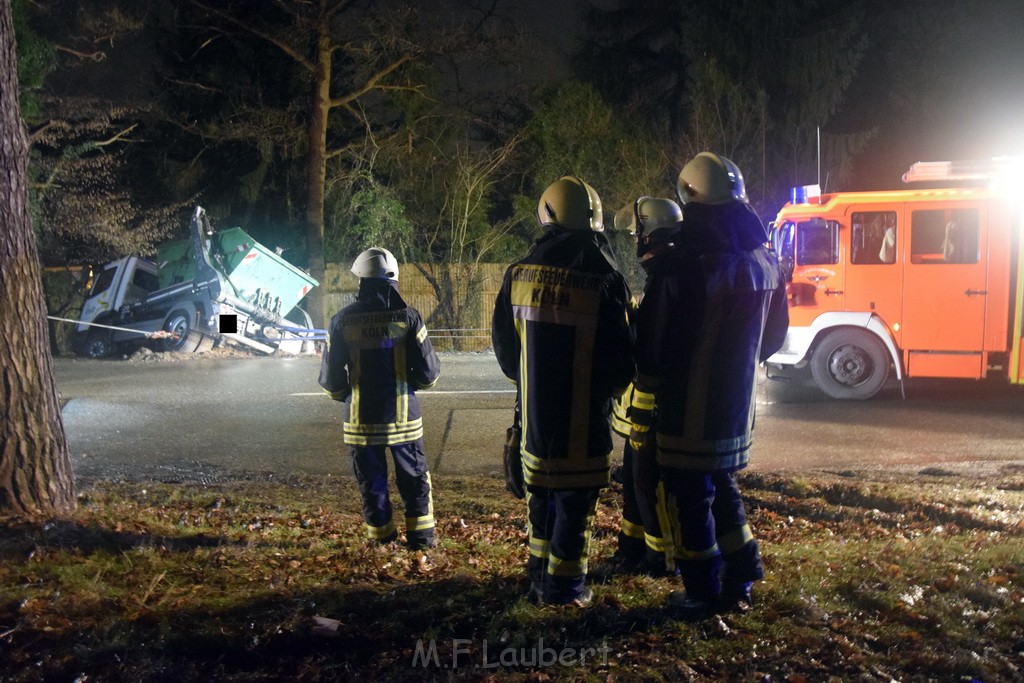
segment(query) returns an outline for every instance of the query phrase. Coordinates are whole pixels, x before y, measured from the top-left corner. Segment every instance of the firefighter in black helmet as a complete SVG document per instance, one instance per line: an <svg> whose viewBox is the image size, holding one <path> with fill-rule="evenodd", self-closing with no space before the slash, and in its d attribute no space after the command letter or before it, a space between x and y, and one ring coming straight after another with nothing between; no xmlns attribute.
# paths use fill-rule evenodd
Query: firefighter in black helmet
<svg viewBox="0 0 1024 683"><path fill-rule="evenodd" d="M671 594L669 602L682 618L701 618L719 610L749 607L752 583L764 576L758 546L751 532L734 474L748 464L754 418L756 366L781 347L789 321L783 280L777 258L767 246L764 226L747 202L742 176L733 162L716 154L703 152L686 164L679 175L677 188L684 218L670 248L651 261L637 323L637 389L654 394L657 410L654 423L658 461L671 508L677 509L678 523L673 544L685 591Z"/></svg>
<svg viewBox="0 0 1024 683"><path fill-rule="evenodd" d="M432 387L439 375L439 362L419 312L406 304L397 290L398 264L389 250L373 247L359 254L351 271L360 278L357 299L334 316L329 324L327 346L323 355L319 382L332 399L344 402L343 420L344 442L350 446L354 469L362 497L366 536L383 544L397 539L389 497L385 446L390 448L395 465L397 485L405 506L406 542L411 549L427 549L435 545L431 483L423 447L423 424L415 391Z"/></svg>
<svg viewBox="0 0 1024 683"><path fill-rule="evenodd" d="M526 256L508 268L495 305L492 328L493 349L503 372L517 384L522 426L521 453L528 503L531 596L545 603L587 605L593 594L586 584L589 547L600 487L608 485L612 443L608 419L612 397L620 395L633 377L632 340L627 311L630 294L603 234L603 217L598 193L576 177L565 176L548 187L539 199L538 216L544 231Z"/></svg>

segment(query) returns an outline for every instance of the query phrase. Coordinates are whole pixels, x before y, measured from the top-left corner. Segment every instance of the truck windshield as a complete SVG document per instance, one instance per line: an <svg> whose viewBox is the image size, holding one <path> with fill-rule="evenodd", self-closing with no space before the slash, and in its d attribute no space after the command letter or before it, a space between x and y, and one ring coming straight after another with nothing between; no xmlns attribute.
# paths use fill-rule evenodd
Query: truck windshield
<svg viewBox="0 0 1024 683"><path fill-rule="evenodd" d="M797 233L797 261L802 265L838 264L839 259L838 239L839 225L836 221L826 220L819 218L813 218L799 223Z"/></svg>
<svg viewBox="0 0 1024 683"><path fill-rule="evenodd" d="M89 293L90 298L107 290L111 285L116 274L117 268L115 267L109 267L104 270L94 281L92 288Z"/></svg>

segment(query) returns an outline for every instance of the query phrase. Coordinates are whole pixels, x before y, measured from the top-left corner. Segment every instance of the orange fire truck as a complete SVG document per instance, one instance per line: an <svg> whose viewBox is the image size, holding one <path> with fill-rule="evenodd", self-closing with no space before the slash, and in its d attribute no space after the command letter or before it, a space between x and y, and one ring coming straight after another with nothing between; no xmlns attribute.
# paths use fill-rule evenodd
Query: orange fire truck
<svg viewBox="0 0 1024 683"><path fill-rule="evenodd" d="M809 368L816 385L832 398L865 399L879 391L891 373L898 379L911 377L982 378L998 372L1015 384L1024 384L1022 321L1024 314L1024 200L1024 176L1020 159L997 159L990 162L918 162L903 176L904 182L948 186L894 191L833 193L818 196L797 187L772 226L772 238L788 281L790 325L784 347L768 360L769 370L785 377L787 370Z"/></svg>

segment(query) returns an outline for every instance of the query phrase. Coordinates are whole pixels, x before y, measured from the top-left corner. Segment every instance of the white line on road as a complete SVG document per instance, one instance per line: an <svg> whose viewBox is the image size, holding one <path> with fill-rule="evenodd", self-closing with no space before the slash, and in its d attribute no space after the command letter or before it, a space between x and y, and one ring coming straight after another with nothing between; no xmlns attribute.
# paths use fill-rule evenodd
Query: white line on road
<svg viewBox="0 0 1024 683"><path fill-rule="evenodd" d="M509 389L505 390L423 390L415 392L417 395L432 394L502 394L515 393L516 389ZM307 393L293 393L289 396L325 396L326 392L309 392Z"/></svg>

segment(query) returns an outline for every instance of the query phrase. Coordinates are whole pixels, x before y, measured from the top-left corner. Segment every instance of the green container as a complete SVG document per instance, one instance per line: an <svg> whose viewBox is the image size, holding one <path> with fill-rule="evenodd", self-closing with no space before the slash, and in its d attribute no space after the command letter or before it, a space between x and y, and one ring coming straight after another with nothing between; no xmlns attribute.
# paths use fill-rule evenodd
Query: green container
<svg viewBox="0 0 1024 683"><path fill-rule="evenodd" d="M211 264L227 279L229 294L233 286L235 295L244 300L259 304L257 297L266 304L268 292L271 305L276 298L281 300L280 315L286 315L318 282L311 277L256 241L239 227L218 231L213 235L210 251ZM165 244L158 248L157 258L160 287L164 288L183 282L192 281L195 277L195 262L192 255L190 239Z"/></svg>

